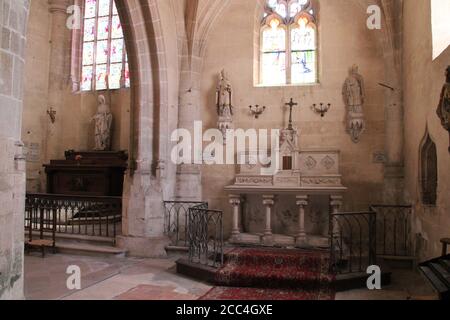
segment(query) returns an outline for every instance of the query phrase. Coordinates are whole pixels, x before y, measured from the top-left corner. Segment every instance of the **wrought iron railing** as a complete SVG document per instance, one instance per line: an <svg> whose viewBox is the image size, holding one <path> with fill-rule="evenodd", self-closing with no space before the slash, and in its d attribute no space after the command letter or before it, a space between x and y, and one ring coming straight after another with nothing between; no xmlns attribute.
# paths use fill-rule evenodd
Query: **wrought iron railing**
<svg viewBox="0 0 450 320"><path fill-rule="evenodd" d="M223 212L216 210L210 210L200 205L189 209L188 220L189 218L188 231L189 255L189 261L195 263L217 268L223 265L224 261L224 251Z"/></svg>
<svg viewBox="0 0 450 320"><path fill-rule="evenodd" d="M402 257L411 256L414 254L411 229L412 227L412 206L405 205L401 206L397 205L371 205L371 210L377 213L377 254L384 256L391 256Z"/></svg>
<svg viewBox="0 0 450 320"><path fill-rule="evenodd" d="M122 217L122 199L119 197L104 197L74 196L45 194L27 194L25 208L26 212L25 217L25 229L29 232L39 232L42 228L42 218L45 221L56 221L56 233L89 236L115 238L120 230Z"/></svg>
<svg viewBox="0 0 450 320"><path fill-rule="evenodd" d="M164 227L165 233L171 240L173 245L178 246L187 247L189 246L188 241L189 208L196 207L207 209L209 204L205 202L173 201L165 201L164 204L165 211L164 220Z"/></svg>
<svg viewBox="0 0 450 320"><path fill-rule="evenodd" d="M368 266L376 264L376 212L353 212L351 213L335 213L330 215L330 271L337 274L342 274L366 272Z"/></svg>

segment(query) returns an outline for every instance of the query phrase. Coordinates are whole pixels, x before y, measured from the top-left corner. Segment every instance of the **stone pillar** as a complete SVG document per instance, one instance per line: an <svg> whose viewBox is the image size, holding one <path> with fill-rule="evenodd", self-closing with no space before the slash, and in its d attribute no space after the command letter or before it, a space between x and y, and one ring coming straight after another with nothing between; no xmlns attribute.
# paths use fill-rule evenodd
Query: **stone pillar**
<svg viewBox="0 0 450 320"><path fill-rule="evenodd" d="M195 133L194 122L203 120L200 111L200 87L202 59L195 55L189 56L183 56L181 62L181 73L180 77L178 127L189 131L194 139ZM189 164L183 164L177 167L176 197L179 199L194 201L202 201L201 169L200 163L194 163L195 156L200 159L202 158L202 145L193 145L191 152L193 162Z"/></svg>
<svg viewBox="0 0 450 320"><path fill-rule="evenodd" d="M52 108L56 113L56 122L52 123L48 118L47 138L45 144L45 154L47 163L51 159L58 158L62 155L59 153L63 151L59 148L61 128L60 116L62 112L63 96L63 91L65 83L65 60L67 56L65 55L66 39L68 30L66 25L68 16L67 9L70 4L68 0L49 0L49 10L51 14L51 31L50 29L51 38L49 75L48 98L48 109Z"/></svg>
<svg viewBox="0 0 450 320"><path fill-rule="evenodd" d="M275 202L275 196L273 195L263 195L263 205L265 206L266 210L266 226L264 231L263 242L266 245L273 245L274 243L274 239L272 231L272 221L271 223L272 207L274 206Z"/></svg>
<svg viewBox="0 0 450 320"><path fill-rule="evenodd" d="M23 152L21 138L21 131L23 100L24 72L26 34L30 0L0 0L0 29L2 33L0 37L0 201L1 205L0 210L0 300L23 299L24 225L25 199L25 186L26 182L25 171L25 158Z"/></svg>
<svg viewBox="0 0 450 320"><path fill-rule="evenodd" d="M339 213L341 206L342 208L343 202L343 197L339 195L333 195L331 196L330 197L330 201L331 213L334 214ZM340 229L338 225L336 223L334 226L333 233L339 233L340 231Z"/></svg>
<svg viewBox="0 0 450 320"><path fill-rule="evenodd" d="M232 205L233 209L233 213L232 224L233 222L232 229L232 235L230 240L233 242L236 242L240 240L240 235L241 233L239 225L240 217L240 207L242 200L241 196L239 195L230 195L229 198L230 198L229 203Z"/></svg>
<svg viewBox="0 0 450 320"><path fill-rule="evenodd" d="M296 239L296 245L299 246L303 246L305 245L307 240L307 236L305 228L305 208L308 204L308 196L306 195L302 195L295 198L297 199L296 203L299 208L298 226L299 228L298 233Z"/></svg>

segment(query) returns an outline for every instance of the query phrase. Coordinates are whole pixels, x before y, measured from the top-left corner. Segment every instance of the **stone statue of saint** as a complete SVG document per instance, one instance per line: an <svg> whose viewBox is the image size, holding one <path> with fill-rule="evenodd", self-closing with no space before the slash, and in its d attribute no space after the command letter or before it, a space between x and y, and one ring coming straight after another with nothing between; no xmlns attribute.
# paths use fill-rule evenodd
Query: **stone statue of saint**
<svg viewBox="0 0 450 320"><path fill-rule="evenodd" d="M449 134L449 153L450 151L450 66L448 66L445 73L446 81L442 89L439 104L437 110L437 114L441 121L441 123L445 130L447 130Z"/></svg>
<svg viewBox="0 0 450 320"><path fill-rule="evenodd" d="M98 99L98 103L99 103L97 112L92 120L95 124L95 151L109 151L111 147L111 135L113 119L113 116L110 110L110 106L106 102L105 96L99 95Z"/></svg>
<svg viewBox="0 0 450 320"><path fill-rule="evenodd" d="M219 81L216 92L217 94L217 111L219 116L226 119L230 119L233 115L233 109L231 101L232 97L232 87L230 82L227 78L224 70L222 70L220 74Z"/></svg>
<svg viewBox="0 0 450 320"><path fill-rule="evenodd" d="M233 117L232 94L232 88L231 84L226 75L225 70L221 70L219 78L219 82L216 89L216 99L217 97L216 105L218 116L219 116L218 125L219 130L221 130L223 137L224 144L226 144L226 133L228 129L233 129Z"/></svg>
<svg viewBox="0 0 450 320"><path fill-rule="evenodd" d="M450 66L448 66L445 73L446 81L442 89L439 105L437 110L437 114L439 117L444 128L445 129L450 132Z"/></svg>
<svg viewBox="0 0 450 320"><path fill-rule="evenodd" d="M364 118L363 105L365 101L365 93L364 80L362 76L358 73L358 66L354 65L349 69L349 74L344 84L343 89L343 95L344 101L347 107L347 129L350 135L351 135L352 141L356 143L359 142L361 134L365 131L365 122Z"/></svg>

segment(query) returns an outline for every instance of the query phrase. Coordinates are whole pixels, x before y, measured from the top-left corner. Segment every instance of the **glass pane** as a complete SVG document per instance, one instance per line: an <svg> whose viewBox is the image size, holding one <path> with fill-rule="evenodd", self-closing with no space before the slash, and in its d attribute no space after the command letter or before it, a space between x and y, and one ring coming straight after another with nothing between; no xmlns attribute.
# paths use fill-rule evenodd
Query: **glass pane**
<svg viewBox="0 0 450 320"><path fill-rule="evenodd" d="M292 52L292 70L291 79L293 84L299 84L314 83L317 81L316 60L316 51L307 51L303 52Z"/></svg>
<svg viewBox="0 0 450 320"><path fill-rule="evenodd" d="M273 9L275 9L277 5L277 1L279 0L268 0L268 6Z"/></svg>
<svg viewBox="0 0 450 320"><path fill-rule="evenodd" d="M262 58L262 84L267 85L286 84L286 63L285 59L286 55L283 51L283 53L263 53Z"/></svg>
<svg viewBox="0 0 450 320"><path fill-rule="evenodd" d="M109 16L110 14L110 6L111 0L99 0L99 16Z"/></svg>
<svg viewBox="0 0 450 320"><path fill-rule="evenodd" d="M85 3L85 13L84 17L87 18L92 18L96 16L96 0L86 0Z"/></svg>
<svg viewBox="0 0 450 320"><path fill-rule="evenodd" d="M115 40L112 40L111 45L111 63L118 62L122 62L123 58L123 39L119 39Z"/></svg>
<svg viewBox="0 0 450 320"><path fill-rule="evenodd" d="M112 32L111 37L114 38L122 38L123 36L122 26L120 20L119 16L113 16L112 19Z"/></svg>
<svg viewBox="0 0 450 320"><path fill-rule="evenodd" d="M262 49L264 52L273 51L285 51L286 43L286 33L284 29L280 27L278 28L268 28L263 31L263 44Z"/></svg>
<svg viewBox="0 0 450 320"><path fill-rule="evenodd" d="M122 63L118 63L114 64L111 64L110 69L109 78L108 76L109 81L109 85L110 89L119 89L121 86L120 79L121 81L122 73Z"/></svg>
<svg viewBox="0 0 450 320"><path fill-rule="evenodd" d="M94 62L94 44L93 42L83 43L83 56L82 61L83 65L92 65Z"/></svg>
<svg viewBox="0 0 450 320"><path fill-rule="evenodd" d="M84 41L94 41L95 37L95 19L86 19L84 23L84 38L83 36Z"/></svg>
<svg viewBox="0 0 450 320"><path fill-rule="evenodd" d="M300 12L302 8L300 3L297 0L290 5L290 17L294 17Z"/></svg>
<svg viewBox="0 0 450 320"><path fill-rule="evenodd" d="M109 17L98 18L98 28L97 39L99 40L103 40L108 39L109 35Z"/></svg>
<svg viewBox="0 0 450 320"><path fill-rule="evenodd" d="M107 69L107 65L105 64L101 65L97 65L96 68L96 90L103 90L107 89L106 81Z"/></svg>
<svg viewBox="0 0 450 320"><path fill-rule="evenodd" d="M130 86L130 80L129 65L127 62L125 65L125 74L124 72L125 80L125 87L129 88Z"/></svg>
<svg viewBox="0 0 450 320"><path fill-rule="evenodd" d="M117 7L115 1L113 0L113 15L114 15L118 14Z"/></svg>
<svg viewBox="0 0 450 320"><path fill-rule="evenodd" d="M98 42L97 43L96 60L96 64L100 64L107 63L108 55L108 42L106 41L100 41Z"/></svg>
<svg viewBox="0 0 450 320"><path fill-rule="evenodd" d="M92 73L93 69L92 66L84 66L82 70L82 75L81 90L84 91L90 91L92 88Z"/></svg>
<svg viewBox="0 0 450 320"><path fill-rule="evenodd" d="M276 7L275 11L282 17L285 18L287 17L287 9L285 4L278 4Z"/></svg>
<svg viewBox="0 0 450 320"><path fill-rule="evenodd" d="M315 50L316 46L315 41L315 31L313 27L307 26L308 27L300 28L302 27L295 28L291 30L291 46L292 50L296 51L296 50L300 51L301 50Z"/></svg>

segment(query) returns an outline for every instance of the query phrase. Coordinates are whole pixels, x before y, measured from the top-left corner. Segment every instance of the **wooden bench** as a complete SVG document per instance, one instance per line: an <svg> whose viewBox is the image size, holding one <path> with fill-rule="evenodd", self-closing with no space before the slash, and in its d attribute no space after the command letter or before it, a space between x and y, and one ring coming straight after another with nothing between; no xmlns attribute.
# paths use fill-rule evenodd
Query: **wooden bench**
<svg viewBox="0 0 450 320"><path fill-rule="evenodd" d="M36 248L40 249L42 253L42 256L44 259L45 255L46 248L51 248L53 253L57 252L56 251L56 210L45 205L43 205L37 208L27 207L26 210L26 219L28 222L28 239L25 243L25 249L28 254L32 248ZM44 236L45 233L51 233L51 239L46 239Z"/></svg>

